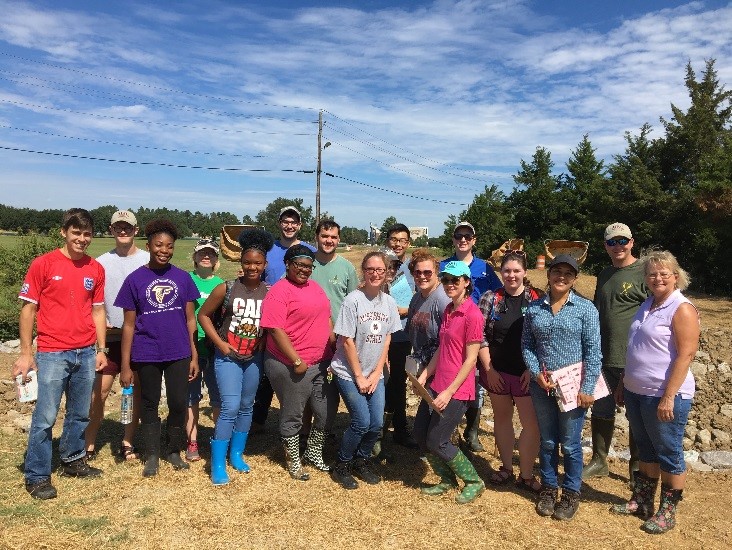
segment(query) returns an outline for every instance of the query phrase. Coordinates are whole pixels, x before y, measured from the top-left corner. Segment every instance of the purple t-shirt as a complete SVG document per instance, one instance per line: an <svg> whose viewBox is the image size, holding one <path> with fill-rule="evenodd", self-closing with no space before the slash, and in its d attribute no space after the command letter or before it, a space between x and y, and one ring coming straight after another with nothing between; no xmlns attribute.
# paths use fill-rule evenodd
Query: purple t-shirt
<svg viewBox="0 0 732 550"><path fill-rule="evenodd" d="M201 296L190 276L186 271L169 264L165 269L155 270L143 266L132 272L125 280L114 303L118 307L137 312L132 343L131 358L132 362L155 362L174 361L191 356L190 338L186 320L186 303L194 301Z"/></svg>

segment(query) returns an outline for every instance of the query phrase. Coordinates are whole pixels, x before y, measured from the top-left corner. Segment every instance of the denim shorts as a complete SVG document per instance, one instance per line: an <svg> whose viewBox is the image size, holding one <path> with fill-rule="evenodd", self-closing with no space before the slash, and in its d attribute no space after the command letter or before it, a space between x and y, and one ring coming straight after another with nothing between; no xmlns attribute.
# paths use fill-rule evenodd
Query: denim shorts
<svg viewBox="0 0 732 550"><path fill-rule="evenodd" d="M639 395L624 388L624 394L626 413L634 439L638 447L640 461L648 463L659 464L661 471L675 475L682 474L686 469L683 448L683 436L693 399L685 399L677 394L674 399L674 419L668 422L660 421L657 416L657 410L661 397Z"/></svg>
<svg viewBox="0 0 732 550"><path fill-rule="evenodd" d="M207 388L211 407L221 408L221 400L216 379L214 368L214 355L199 355L199 373L197 377L189 382L188 390L188 406L190 407L199 403L202 399L202 380Z"/></svg>

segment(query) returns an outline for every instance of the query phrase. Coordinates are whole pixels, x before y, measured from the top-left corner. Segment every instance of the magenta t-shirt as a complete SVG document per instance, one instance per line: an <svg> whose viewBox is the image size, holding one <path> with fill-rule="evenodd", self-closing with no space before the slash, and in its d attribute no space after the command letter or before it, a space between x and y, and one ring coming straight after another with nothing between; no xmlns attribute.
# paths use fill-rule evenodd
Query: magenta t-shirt
<svg viewBox="0 0 732 550"><path fill-rule="evenodd" d="M174 361L191 356L190 338L186 318L186 304L199 298L200 294L191 277L186 271L169 264L165 269L153 270L145 266L136 269L125 280L113 305L137 312L132 343L131 358L132 362L155 362Z"/></svg>
<svg viewBox="0 0 732 550"><path fill-rule="evenodd" d="M484 321L483 315L477 305L471 299L467 299L453 312L454 304L450 303L446 308L439 331L439 353L435 372L431 387L437 393L444 391L455 379L463 364L467 344L482 341L483 337ZM454 399L469 401L475 399L475 371L473 370L453 396Z"/></svg>
<svg viewBox="0 0 732 550"><path fill-rule="evenodd" d="M331 332L330 321L330 303L323 289L316 283L310 280L303 285L298 285L285 278L275 283L264 298L260 326L265 329L276 328L283 329L290 339L300 358L311 367L325 359L328 351L328 340ZM284 364L288 365L292 362L280 351L271 335L267 335L266 350Z"/></svg>

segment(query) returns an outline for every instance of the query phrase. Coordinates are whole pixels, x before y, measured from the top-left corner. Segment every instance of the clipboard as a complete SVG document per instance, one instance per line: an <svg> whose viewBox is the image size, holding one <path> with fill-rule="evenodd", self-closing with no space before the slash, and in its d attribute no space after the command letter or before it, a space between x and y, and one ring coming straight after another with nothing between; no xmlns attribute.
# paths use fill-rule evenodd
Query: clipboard
<svg viewBox="0 0 732 550"><path fill-rule="evenodd" d="M584 367L582 362L578 362L548 373L553 381L557 384L556 391L558 405L561 411L565 412L573 410L578 407L577 399L583 376ZM595 400L610 395L609 389L602 373L600 373L593 394Z"/></svg>
<svg viewBox="0 0 732 550"><path fill-rule="evenodd" d="M417 394L425 400L432 410L442 417L443 413L437 409L434 405L434 400L429 391L425 387L420 384L415 376L409 372L407 372L408 379L412 382Z"/></svg>

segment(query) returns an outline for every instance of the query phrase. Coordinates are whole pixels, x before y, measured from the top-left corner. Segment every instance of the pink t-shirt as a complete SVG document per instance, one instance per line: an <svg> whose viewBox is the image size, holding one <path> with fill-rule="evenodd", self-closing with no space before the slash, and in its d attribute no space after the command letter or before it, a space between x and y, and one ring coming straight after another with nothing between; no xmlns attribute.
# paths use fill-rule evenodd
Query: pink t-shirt
<svg viewBox="0 0 732 550"><path fill-rule="evenodd" d="M446 389L455 379L464 361L467 344L482 341L483 337L484 321L481 311L471 299L466 299L453 313L454 303L448 304L442 319L439 334L439 352L435 374L430 387L438 393ZM475 399L475 371L474 368L452 398L467 401Z"/></svg>
<svg viewBox="0 0 732 550"><path fill-rule="evenodd" d="M290 339L300 358L311 367L326 358L329 337L331 332L330 321L330 303L323 289L316 283L310 280L303 285L298 285L285 278L275 283L270 289L262 303L262 314L260 325L264 329L275 328L283 329ZM280 351L271 335L267 335L266 350L284 364L290 365L291 361Z"/></svg>
<svg viewBox="0 0 732 550"><path fill-rule="evenodd" d="M78 260L71 260L58 249L35 258L29 268L19 294L19 299L38 304L36 318L38 337L38 351L45 352L66 351L90 346L96 342L96 329L92 315L92 306L104 306L104 296L105 274L103 267L94 259L86 255Z"/></svg>

